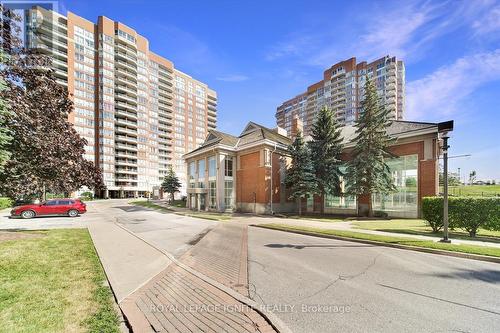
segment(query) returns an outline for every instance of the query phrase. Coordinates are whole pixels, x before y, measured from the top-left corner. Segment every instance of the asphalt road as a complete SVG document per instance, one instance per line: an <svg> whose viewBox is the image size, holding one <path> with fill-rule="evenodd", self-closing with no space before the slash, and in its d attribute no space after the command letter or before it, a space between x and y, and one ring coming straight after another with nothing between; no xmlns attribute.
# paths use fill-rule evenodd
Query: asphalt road
<svg viewBox="0 0 500 333"><path fill-rule="evenodd" d="M500 332L500 265L484 262L334 240L325 239L251 227L249 233L249 279L251 283L251 296L263 304L274 305L273 311L295 332Z"/></svg>

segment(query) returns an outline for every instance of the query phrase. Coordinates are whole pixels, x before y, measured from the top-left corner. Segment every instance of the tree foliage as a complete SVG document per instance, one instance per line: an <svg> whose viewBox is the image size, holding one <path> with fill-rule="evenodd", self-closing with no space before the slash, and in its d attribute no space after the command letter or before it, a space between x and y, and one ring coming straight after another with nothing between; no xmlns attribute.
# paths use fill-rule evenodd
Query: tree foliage
<svg viewBox="0 0 500 333"><path fill-rule="evenodd" d="M179 192L180 187L181 189L181 184L174 170L173 170L171 166L167 174L164 178L161 188L167 193L171 194L171 199L173 203L174 200L174 196L176 192Z"/></svg>
<svg viewBox="0 0 500 333"><path fill-rule="evenodd" d="M294 199L299 200L299 214L301 214L301 199L306 198L318 193L318 187L314 167L312 162L310 149L305 143L303 138L301 132L298 132L296 137L292 144L287 148L292 160L291 165L287 172L285 181L286 185L289 190L289 197Z"/></svg>
<svg viewBox="0 0 500 333"><path fill-rule="evenodd" d="M3 49L10 55L4 61L0 69L0 79L5 82L7 88L0 92L0 98L6 102L10 112L4 117L5 127L13 138L6 146L10 154L10 158L5 164L0 176L0 192L12 198L39 196L45 190L55 193L70 193L84 186L97 190L103 189L102 173L93 163L84 158L86 140L80 137L68 119L73 109L73 104L69 97L67 88L57 83L51 64L51 59L32 50L23 49L14 37L5 38L11 34L13 24L2 25ZM11 11L2 10L3 22L16 20Z"/></svg>
<svg viewBox="0 0 500 333"><path fill-rule="evenodd" d="M343 149L341 133L339 126L332 111L325 106L320 110L312 127L312 141L309 142L309 145L319 192L322 198L321 209L321 213L324 213L324 198L326 194L339 196L341 191L340 187L342 172L339 170L342 164L341 157L342 147Z"/></svg>
<svg viewBox="0 0 500 333"><path fill-rule="evenodd" d="M396 190L390 169L386 162L393 156L388 149L391 140L387 133L387 129L391 122L388 109L383 105L379 99L374 82L366 78L364 99L362 102L362 109L355 123L356 128L354 141L355 145L352 152L352 159L348 162L346 173L347 193L358 197L363 196L368 199L368 215L373 216L372 202L371 197L372 193L387 194Z"/></svg>
<svg viewBox="0 0 500 333"><path fill-rule="evenodd" d="M8 159L10 155L7 149L8 144L11 140L11 137L7 128L6 123L6 118L9 113L7 106L3 98L0 97L0 172L1 172L5 163ZM0 94L7 89L5 81L0 77ZM6 56L2 50L0 50L0 59L1 63L5 62L5 58Z"/></svg>

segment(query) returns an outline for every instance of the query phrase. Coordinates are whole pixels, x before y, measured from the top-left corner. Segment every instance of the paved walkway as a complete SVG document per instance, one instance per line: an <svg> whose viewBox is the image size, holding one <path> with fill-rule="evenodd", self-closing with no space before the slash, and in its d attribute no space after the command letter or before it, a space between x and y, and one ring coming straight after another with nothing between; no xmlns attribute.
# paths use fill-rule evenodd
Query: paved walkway
<svg viewBox="0 0 500 333"><path fill-rule="evenodd" d="M203 237L196 245L181 258L181 261L196 270L248 297L248 273L247 269L248 251L248 230L246 225L240 224L229 224L223 223Z"/></svg>
<svg viewBox="0 0 500 333"><path fill-rule="evenodd" d="M224 292L185 270L177 265L172 265L122 302L121 306L125 313L132 313L128 318L135 330L141 332L146 328L151 327L154 332L248 332L275 332L266 320L257 312Z"/></svg>
<svg viewBox="0 0 500 333"><path fill-rule="evenodd" d="M242 225L228 225L166 213L162 213L139 207L130 206L123 202L102 204L101 220L88 226L93 240L121 309L135 332L259 332L264 333L276 332L263 316L245 303L244 297L218 286L213 280L232 288L243 295L248 295L247 266L247 227ZM182 259L179 263L174 258L174 252ZM221 247L222 239L227 243Z"/></svg>

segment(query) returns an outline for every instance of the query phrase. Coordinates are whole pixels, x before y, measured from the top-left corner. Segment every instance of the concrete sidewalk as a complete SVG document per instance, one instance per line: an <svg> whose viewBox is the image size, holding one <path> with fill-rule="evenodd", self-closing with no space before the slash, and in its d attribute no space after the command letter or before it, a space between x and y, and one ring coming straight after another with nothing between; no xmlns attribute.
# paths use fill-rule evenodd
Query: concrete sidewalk
<svg viewBox="0 0 500 333"><path fill-rule="evenodd" d="M89 231L93 240L94 244L114 293L119 303L141 286L166 268L171 262L164 254L143 242L118 226L114 222L114 217L106 218L104 215L101 221L89 225Z"/></svg>
<svg viewBox="0 0 500 333"><path fill-rule="evenodd" d="M120 307L134 332L276 332L273 327L257 309L253 301L242 295L247 295L247 249L246 226L225 225L129 205L123 202L112 205L101 204L101 219L90 225L89 229L96 248ZM220 247L218 240L225 235L232 236L230 245L224 249ZM229 259L233 259L223 266L215 269L215 265L223 264ZM173 254L185 259L186 263L179 261ZM218 231L211 236L212 229Z"/></svg>

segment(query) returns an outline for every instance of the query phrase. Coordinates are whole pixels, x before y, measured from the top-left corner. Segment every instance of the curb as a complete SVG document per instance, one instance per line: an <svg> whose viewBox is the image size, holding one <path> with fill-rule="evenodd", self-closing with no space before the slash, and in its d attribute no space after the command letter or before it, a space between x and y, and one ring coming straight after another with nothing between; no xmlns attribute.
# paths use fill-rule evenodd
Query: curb
<svg viewBox="0 0 500 333"><path fill-rule="evenodd" d="M97 248L95 245L94 240L92 234L87 227L87 231L92 242L92 246L99 261L100 266L104 274L105 278L105 283L109 288L112 294L114 302L113 303L113 308L115 309L119 322L119 329L121 333L125 333L130 332L130 325L119 305L119 303L115 293L111 285L108 274L105 269L101 260L101 257Z"/></svg>
<svg viewBox="0 0 500 333"><path fill-rule="evenodd" d="M282 320L278 318L275 314L267 310L261 308L259 304L250 298L244 296L230 288L199 272L179 261L171 254L157 247L131 231L117 222L114 223L116 225L155 249L163 254L179 267L192 274L216 288L224 292L240 302L250 307L258 313L279 333L292 333L292 331L286 326Z"/></svg>
<svg viewBox="0 0 500 333"><path fill-rule="evenodd" d="M254 227L271 230L286 232L304 235L322 238L333 239L360 243L381 246L401 249L441 255L476 260L490 262L500 264L500 257L494 257L482 255L458 252L436 249L419 247L415 246L387 243L376 241L366 240L334 235L328 235L310 231L298 230L270 227L262 225L253 225L250 227Z"/></svg>

